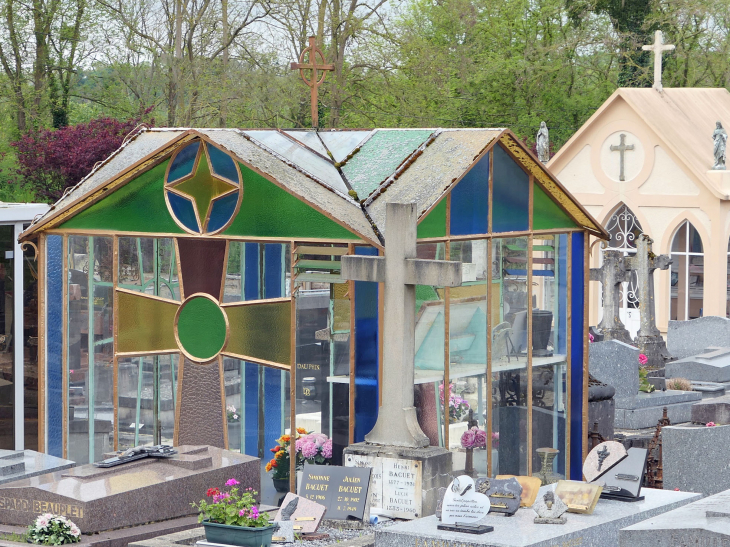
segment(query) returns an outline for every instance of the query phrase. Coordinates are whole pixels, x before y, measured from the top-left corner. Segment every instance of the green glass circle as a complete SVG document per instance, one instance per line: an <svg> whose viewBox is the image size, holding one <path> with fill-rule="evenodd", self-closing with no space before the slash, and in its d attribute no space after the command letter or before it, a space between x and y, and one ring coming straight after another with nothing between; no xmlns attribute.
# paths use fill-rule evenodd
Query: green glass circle
<svg viewBox="0 0 730 547"><path fill-rule="evenodd" d="M179 312L177 326L177 335L182 348L190 355L199 360L213 359L222 349L226 341L226 318L223 311L214 301L201 296L190 298L185 302Z"/></svg>

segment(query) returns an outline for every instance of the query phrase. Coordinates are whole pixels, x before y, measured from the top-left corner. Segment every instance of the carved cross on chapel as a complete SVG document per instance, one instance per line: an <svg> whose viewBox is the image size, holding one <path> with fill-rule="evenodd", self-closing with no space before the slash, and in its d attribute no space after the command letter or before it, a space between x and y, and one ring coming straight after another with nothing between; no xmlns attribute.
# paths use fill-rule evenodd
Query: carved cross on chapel
<svg viewBox="0 0 730 547"><path fill-rule="evenodd" d="M415 203L404 204L386 203L386 232L385 257L343 255L341 263L341 274L344 279L384 283L384 306L382 402L374 429L364 438L368 443L419 448L429 446L429 440L419 426L414 405L414 371L416 308L415 290L417 285L447 286L452 287L462 285L461 262L417 259L417 207Z"/></svg>
<svg viewBox="0 0 730 547"><path fill-rule="evenodd" d="M662 77L662 54L666 51L670 51L675 49L675 45L663 45L663 35L661 30L657 30L655 33L655 39L654 44L641 46L643 51L654 51L654 79L653 88L661 92L663 88L661 79Z"/></svg>
<svg viewBox="0 0 730 547"><path fill-rule="evenodd" d="M634 150L634 145L626 145L625 141L626 137L625 133L620 133L620 145L610 145L610 151L618 151L620 155L620 166L619 181L625 181L625 152Z"/></svg>
<svg viewBox="0 0 730 547"><path fill-rule="evenodd" d="M334 64L326 64L322 50L317 47L315 36L310 36L308 40L310 45L302 51L298 63L291 63L291 70L300 70L300 75L304 82L310 87L311 93L311 105L312 127L318 128L318 88L323 82L326 76L326 71L334 71ZM311 78L307 78L304 73L304 70L311 70ZM308 63L303 62L308 53ZM321 70L321 77L318 75Z"/></svg>

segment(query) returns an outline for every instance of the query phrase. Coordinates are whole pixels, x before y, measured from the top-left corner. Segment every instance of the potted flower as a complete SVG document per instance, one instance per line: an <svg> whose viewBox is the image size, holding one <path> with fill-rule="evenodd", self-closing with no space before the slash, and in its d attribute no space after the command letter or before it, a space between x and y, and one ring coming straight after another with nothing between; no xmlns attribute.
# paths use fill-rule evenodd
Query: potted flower
<svg viewBox="0 0 730 547"><path fill-rule="evenodd" d="M473 455L473 450L476 448L486 448L486 439L487 435L485 431L476 426L474 426L462 434L461 441L461 446L466 450L465 473L470 476L474 476Z"/></svg>
<svg viewBox="0 0 730 547"><path fill-rule="evenodd" d="M301 459L305 462L318 465L327 464L332 457L332 440L325 435L320 433L309 433L299 437L295 443L295 450L299 456L301 453Z"/></svg>
<svg viewBox="0 0 730 547"><path fill-rule="evenodd" d="M79 542L81 533L78 527L70 520L63 516L54 515L50 513L46 513L37 517L33 524L29 527L28 534L28 543L44 545L60 545Z"/></svg>
<svg viewBox="0 0 730 547"><path fill-rule="evenodd" d="M198 521L203 524L207 541L211 543L250 547L267 547L271 545L272 536L278 525L274 523L270 523L268 514L259 511L255 504L256 491L248 488L241 493L238 487L239 481L231 477L224 485L230 489L209 488L205 496L212 499L190 504L199 511Z"/></svg>
<svg viewBox="0 0 730 547"><path fill-rule="evenodd" d="M302 469L305 462L312 464L328 464L332 456L332 441L325 434L307 432L305 428L297 428L297 434L294 444L297 470ZM272 472L272 478L277 492L289 492L291 436L287 434L277 439L277 445L269 450L275 455L266 465L266 472Z"/></svg>
<svg viewBox="0 0 730 547"><path fill-rule="evenodd" d="M449 411L449 422L451 424L463 421L469 413L470 407L469 402L453 393L454 384L449 384L449 399L448 403ZM443 407L445 403L444 396L444 385L443 383L439 386L441 406Z"/></svg>

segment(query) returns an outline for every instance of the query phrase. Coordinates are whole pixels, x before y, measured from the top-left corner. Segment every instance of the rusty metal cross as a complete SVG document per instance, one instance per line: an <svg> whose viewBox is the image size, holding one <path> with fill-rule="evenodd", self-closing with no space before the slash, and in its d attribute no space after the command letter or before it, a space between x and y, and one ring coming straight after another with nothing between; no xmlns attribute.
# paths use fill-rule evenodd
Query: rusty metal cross
<svg viewBox="0 0 730 547"><path fill-rule="evenodd" d="M302 51L298 63L291 62L291 70L300 70L300 75L305 83L310 87L311 93L311 106L312 124L314 128L318 128L318 88L323 82L326 75L326 71L334 71L334 64L325 64L323 52L316 46L316 39L313 35L308 38L309 46ZM308 79L304 74L304 70L312 70L311 79ZM308 63L304 63L305 57L308 53ZM319 77L318 71L322 71L321 77Z"/></svg>

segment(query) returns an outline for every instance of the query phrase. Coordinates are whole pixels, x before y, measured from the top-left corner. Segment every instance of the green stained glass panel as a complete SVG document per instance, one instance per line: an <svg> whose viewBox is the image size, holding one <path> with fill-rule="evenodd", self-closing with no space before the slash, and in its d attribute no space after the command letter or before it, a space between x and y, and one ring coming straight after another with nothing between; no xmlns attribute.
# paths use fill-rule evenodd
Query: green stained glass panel
<svg viewBox="0 0 730 547"><path fill-rule="evenodd" d="M539 230L565 228L572 228L577 226L575 222L544 192L538 184L534 184L533 193L533 230Z"/></svg>
<svg viewBox="0 0 730 547"><path fill-rule="evenodd" d="M419 238L445 237L446 233L446 198L444 197L427 215L426 217L419 222L417 230L417 237Z"/></svg>
<svg viewBox="0 0 730 547"><path fill-rule="evenodd" d="M178 317L177 330L180 343L187 353L200 360L212 359L223 347L226 337L226 319L220 307L214 302L208 298L200 296L186 301L182 308Z"/></svg>
<svg viewBox="0 0 730 547"><path fill-rule="evenodd" d="M174 320L179 304L146 297L141 294L137 295L121 291L117 291L118 313L117 352L140 352L174 350L178 348L174 334Z"/></svg>
<svg viewBox="0 0 730 547"><path fill-rule="evenodd" d="M182 230L171 217L167 208L163 191L164 177L168 162L166 161L144 173L103 199L63 223L59 228L147 232L183 234Z"/></svg>
<svg viewBox="0 0 730 547"><path fill-rule="evenodd" d="M353 189L357 192L360 199L364 199L376 189L378 185L391 175L433 132L429 130L378 130L342 168Z"/></svg>
<svg viewBox="0 0 730 547"><path fill-rule="evenodd" d="M298 237L360 239L360 238L326 216L272 183L262 176L241 165L243 180L243 196L240 209L232 224L222 233L226 235L241 236L284 237Z"/></svg>
<svg viewBox="0 0 730 547"><path fill-rule="evenodd" d="M290 357L291 301L275 302L228 306L224 308L229 320L230 336L224 352L289 365Z"/></svg>

